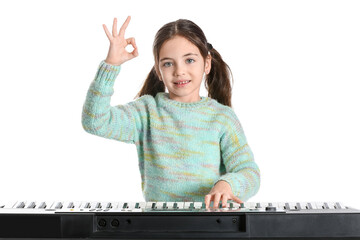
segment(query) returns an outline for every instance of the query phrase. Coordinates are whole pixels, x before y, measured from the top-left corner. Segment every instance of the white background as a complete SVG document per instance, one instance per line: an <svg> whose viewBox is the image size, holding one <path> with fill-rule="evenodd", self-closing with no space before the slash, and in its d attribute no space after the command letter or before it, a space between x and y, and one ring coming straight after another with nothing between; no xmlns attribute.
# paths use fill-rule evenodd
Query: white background
<svg viewBox="0 0 360 240"><path fill-rule="evenodd" d="M233 97L233 107L242 124L250 146L261 171L261 187L259 193L248 201L339 201L349 206L360 208L358 185L360 181L359 167L360 103L359 85L360 75L360 1L352 1L189 1L33 1L1 1L0 6L0 115L0 201L25 200L124 201L143 201L135 145L127 144L90 135L83 130L81 123L81 112L88 88L94 77L100 61L106 58L109 43L101 24L112 27L113 18L117 16L120 27L129 14L132 18L124 37L135 37L139 50L139 56L124 64L115 84L115 93L112 99L112 105L125 104L133 100L153 64L152 45L157 30L168 22L183 18L192 20L202 28L208 40L219 52L231 68L234 76ZM207 96L203 87L200 95Z"/></svg>

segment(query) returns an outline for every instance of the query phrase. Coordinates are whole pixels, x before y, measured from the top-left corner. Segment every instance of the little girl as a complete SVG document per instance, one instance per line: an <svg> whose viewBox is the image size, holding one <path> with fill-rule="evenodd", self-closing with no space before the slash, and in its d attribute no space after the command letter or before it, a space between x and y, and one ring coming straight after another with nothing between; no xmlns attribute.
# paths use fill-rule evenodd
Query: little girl
<svg viewBox="0 0 360 240"><path fill-rule="evenodd" d="M204 202L207 209L213 201L213 207L218 209L220 201L224 208L229 200L241 203L256 194L260 185L260 173L239 121L231 106L230 68L207 40L202 30L191 21L182 19L164 25L156 34L153 49L155 63L135 101L130 102L124 105L110 106L114 82L119 73L123 63L139 55L134 38L124 39L125 31L130 21L130 15L117 33L117 18L113 21L112 35L104 24L103 28L110 42L110 48L106 59L100 63L95 78L90 87L83 107L82 122L85 131L103 137L137 145L143 195L146 201L180 202L181 201ZM208 91L208 97L200 97L199 92L203 78L205 78L205 86ZM130 53L124 48L130 44L135 49Z"/></svg>

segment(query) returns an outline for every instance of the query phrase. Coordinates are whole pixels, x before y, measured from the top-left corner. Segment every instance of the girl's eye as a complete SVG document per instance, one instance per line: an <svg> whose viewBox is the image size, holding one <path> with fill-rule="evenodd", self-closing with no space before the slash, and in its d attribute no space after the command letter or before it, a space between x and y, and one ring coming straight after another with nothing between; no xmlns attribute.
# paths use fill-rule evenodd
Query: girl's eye
<svg viewBox="0 0 360 240"><path fill-rule="evenodd" d="M170 62L166 62L162 65L165 67L170 67L171 65L171 63Z"/></svg>
<svg viewBox="0 0 360 240"><path fill-rule="evenodd" d="M188 63L190 61L193 61L189 63L195 62L195 60L193 59L187 59Z"/></svg>

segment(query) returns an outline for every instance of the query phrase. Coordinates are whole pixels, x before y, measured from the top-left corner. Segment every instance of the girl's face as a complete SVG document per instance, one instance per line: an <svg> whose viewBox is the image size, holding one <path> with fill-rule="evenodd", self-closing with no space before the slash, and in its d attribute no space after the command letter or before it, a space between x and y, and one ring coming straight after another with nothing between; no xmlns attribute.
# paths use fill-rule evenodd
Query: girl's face
<svg viewBox="0 0 360 240"><path fill-rule="evenodd" d="M159 57L159 66L160 80L163 81L169 92L170 99L182 102L195 102L200 100L199 92L204 74L208 74L210 72L211 64L211 57L209 54L205 61L201 55L199 49L193 44L185 38L180 36L176 36L169 40L165 41L160 50ZM180 84L176 83L180 82Z"/></svg>

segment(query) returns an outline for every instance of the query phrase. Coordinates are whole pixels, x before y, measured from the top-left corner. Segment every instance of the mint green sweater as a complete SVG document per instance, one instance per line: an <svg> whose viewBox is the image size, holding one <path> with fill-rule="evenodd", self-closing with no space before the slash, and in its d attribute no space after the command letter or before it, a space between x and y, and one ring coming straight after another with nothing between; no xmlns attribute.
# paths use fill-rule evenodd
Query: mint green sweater
<svg viewBox="0 0 360 240"><path fill-rule="evenodd" d="M204 197L219 180L223 180L229 183L234 195L245 201L257 193L260 185L260 172L245 136L241 125L232 108L221 104L209 97L201 97L201 101L190 103L183 103L170 99L168 93L162 92L158 93L155 98L150 95L145 95L133 101L123 105L111 106L110 101L114 92L113 88L114 82L120 71L121 66L113 66L101 61L94 80L91 84L83 107L82 120L83 128L88 132L95 135L136 145L142 184L143 195L146 201L166 201L170 202L181 201L204 201ZM126 154L118 157L127 161Z"/></svg>

